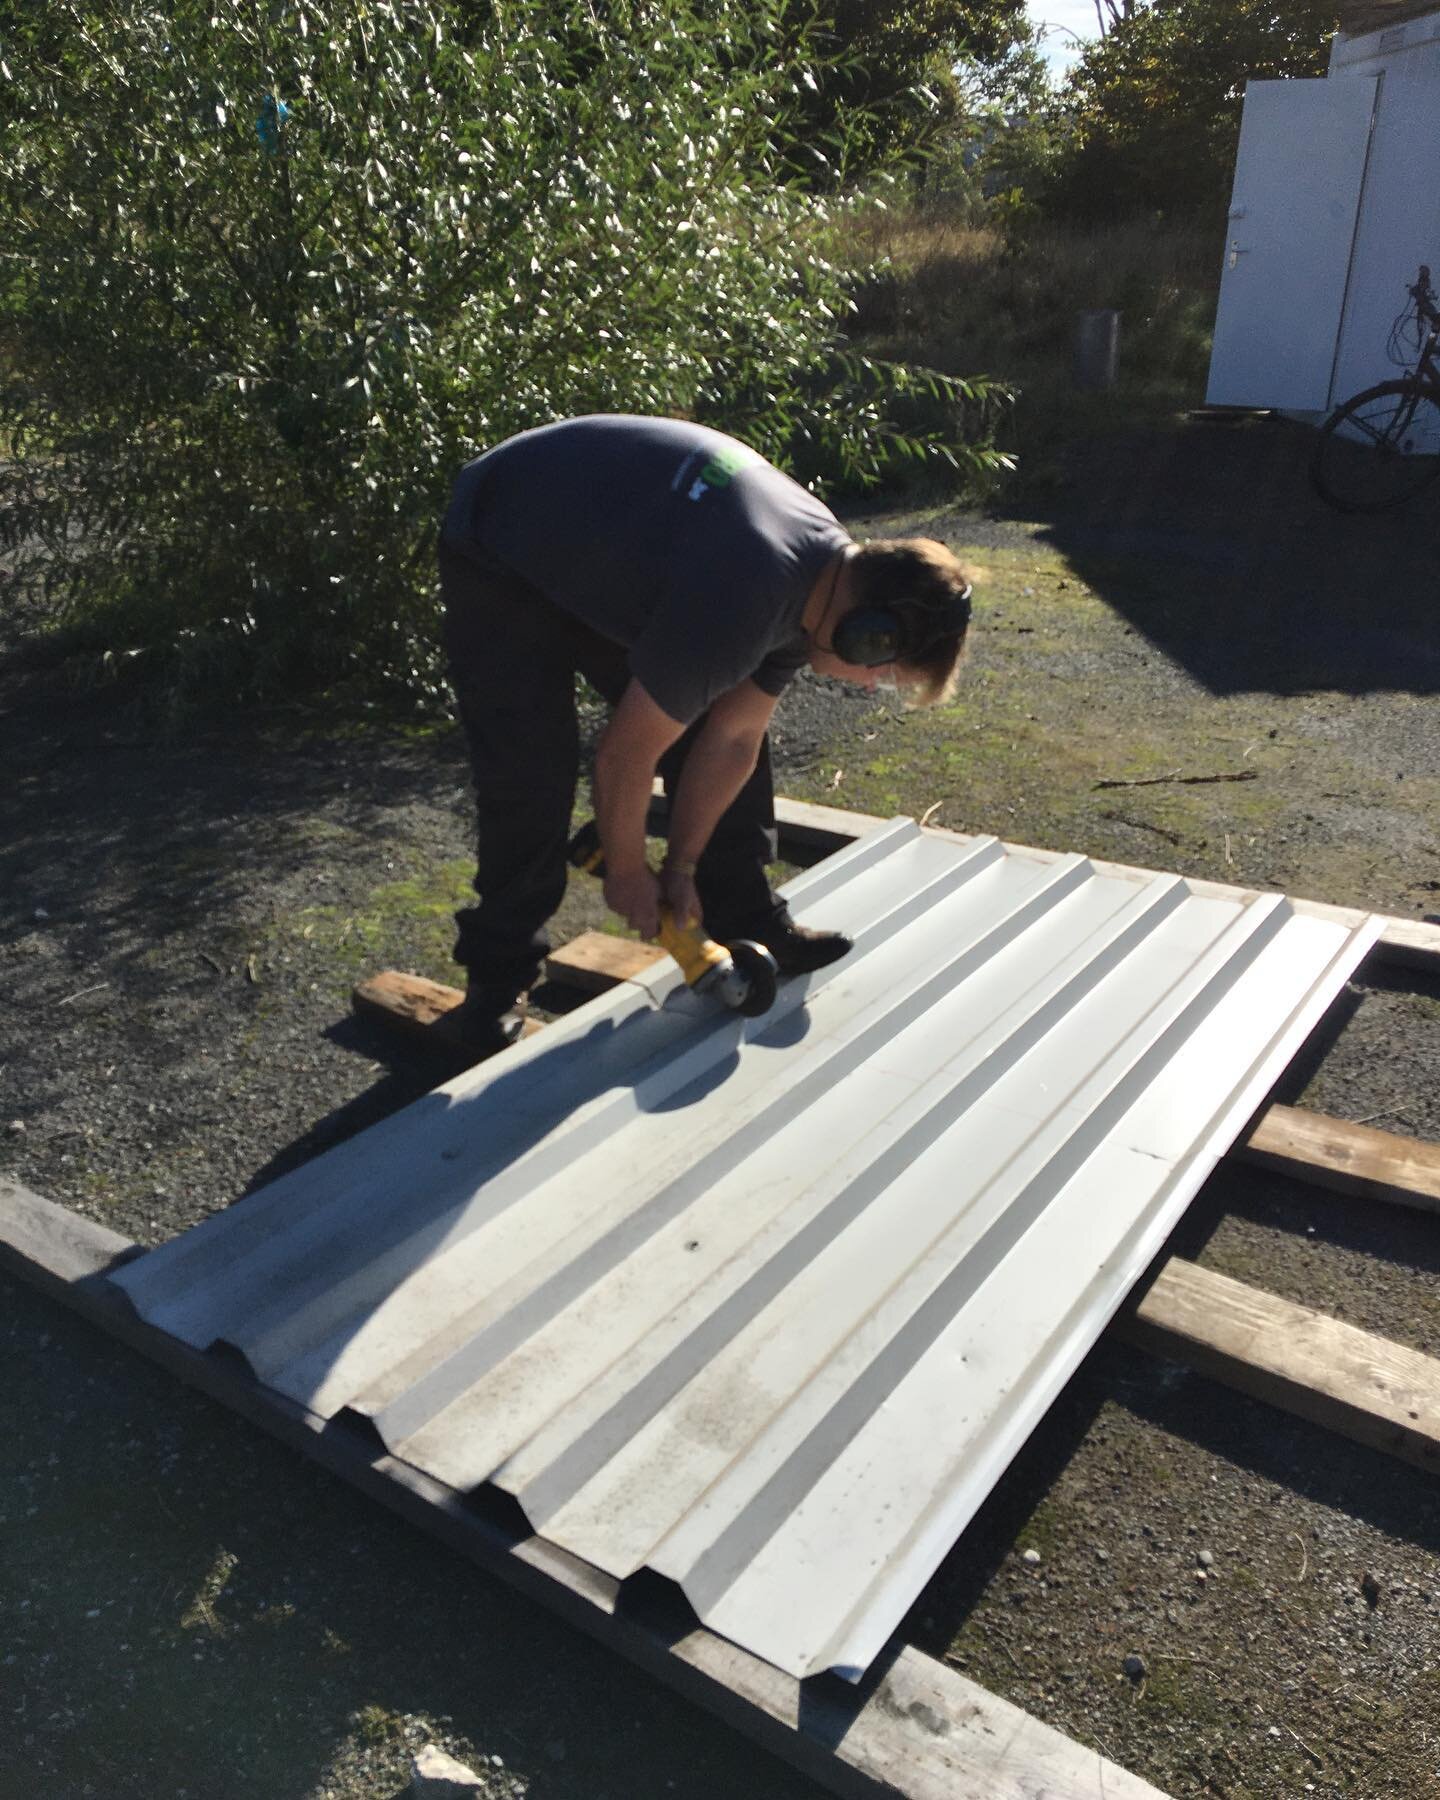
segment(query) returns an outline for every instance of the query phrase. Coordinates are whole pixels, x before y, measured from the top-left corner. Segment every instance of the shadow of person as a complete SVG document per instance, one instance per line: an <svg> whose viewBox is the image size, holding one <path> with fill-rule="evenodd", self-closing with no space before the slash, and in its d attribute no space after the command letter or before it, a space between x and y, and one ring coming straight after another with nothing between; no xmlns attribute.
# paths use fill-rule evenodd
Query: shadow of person
<svg viewBox="0 0 1440 1800"><path fill-rule="evenodd" d="M739 1066L742 1037L764 1040L769 1024L722 1012L682 991L658 1007L639 992L595 1016L578 1013L525 1045L404 1103L419 1070L393 1072L270 1159L239 1204L128 1268L122 1283L143 1315L201 1349L242 1359L254 1378L327 1415L388 1380L391 1363L417 1359L406 1381L435 1408L460 1391L682 1214L699 1189L743 1154L743 1136L719 1129L697 1170L687 1166L629 1203L623 1167L601 1196L575 1172L631 1121L712 1103ZM386 1442L404 1430L384 1401ZM806 1013L804 985L798 983L789 1010ZM543 1215L522 1210L543 1189ZM453 1314L436 1347L429 1338ZM808 1027L789 1020L787 1035Z"/></svg>

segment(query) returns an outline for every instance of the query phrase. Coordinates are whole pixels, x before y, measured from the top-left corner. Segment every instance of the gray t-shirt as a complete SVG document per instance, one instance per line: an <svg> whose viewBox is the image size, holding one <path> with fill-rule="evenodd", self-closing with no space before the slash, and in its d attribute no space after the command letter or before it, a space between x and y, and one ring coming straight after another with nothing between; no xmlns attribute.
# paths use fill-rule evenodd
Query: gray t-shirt
<svg viewBox="0 0 1440 1800"><path fill-rule="evenodd" d="M811 494L738 441L703 426L667 419L601 415L566 421L522 433L465 466L444 523L447 542L479 546L569 614L630 651L630 671L667 715L687 725L722 694L748 678L777 696L807 656L800 614L825 564L852 541L831 512Z"/></svg>

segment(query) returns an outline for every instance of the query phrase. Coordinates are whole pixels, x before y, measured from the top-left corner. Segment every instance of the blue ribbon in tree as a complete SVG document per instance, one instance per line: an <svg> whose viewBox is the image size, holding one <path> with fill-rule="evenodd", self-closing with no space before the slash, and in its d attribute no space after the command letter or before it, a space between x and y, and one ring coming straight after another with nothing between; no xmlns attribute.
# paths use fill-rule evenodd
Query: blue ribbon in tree
<svg viewBox="0 0 1440 1800"><path fill-rule="evenodd" d="M260 111L255 121L257 135L262 147L268 153L273 154L279 151L281 130L290 116L290 110L286 103L267 93L263 99Z"/></svg>

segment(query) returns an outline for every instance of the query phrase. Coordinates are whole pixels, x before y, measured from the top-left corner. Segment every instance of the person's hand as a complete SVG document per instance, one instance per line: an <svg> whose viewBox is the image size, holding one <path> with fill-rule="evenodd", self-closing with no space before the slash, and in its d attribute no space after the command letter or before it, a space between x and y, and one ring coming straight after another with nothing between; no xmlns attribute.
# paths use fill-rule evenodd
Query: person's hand
<svg viewBox="0 0 1440 1800"><path fill-rule="evenodd" d="M659 916L662 897L660 882L650 868L643 865L633 871L606 874L603 887L606 904L632 928L647 939L657 938L659 931Z"/></svg>
<svg viewBox="0 0 1440 1800"><path fill-rule="evenodd" d="M660 885L663 902L670 908L677 926L685 930L697 926L701 923L701 909L692 866L673 867L667 863L661 870Z"/></svg>

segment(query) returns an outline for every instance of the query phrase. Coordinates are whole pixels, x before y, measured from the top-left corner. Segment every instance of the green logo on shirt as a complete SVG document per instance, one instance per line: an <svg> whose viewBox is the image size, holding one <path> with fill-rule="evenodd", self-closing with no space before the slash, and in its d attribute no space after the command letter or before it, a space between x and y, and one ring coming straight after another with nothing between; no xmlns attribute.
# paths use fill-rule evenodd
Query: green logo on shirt
<svg viewBox="0 0 1440 1800"><path fill-rule="evenodd" d="M692 501L699 501L712 489L720 490L728 486L734 475L751 457L751 453L739 449L721 448L711 455L687 490L687 497Z"/></svg>

